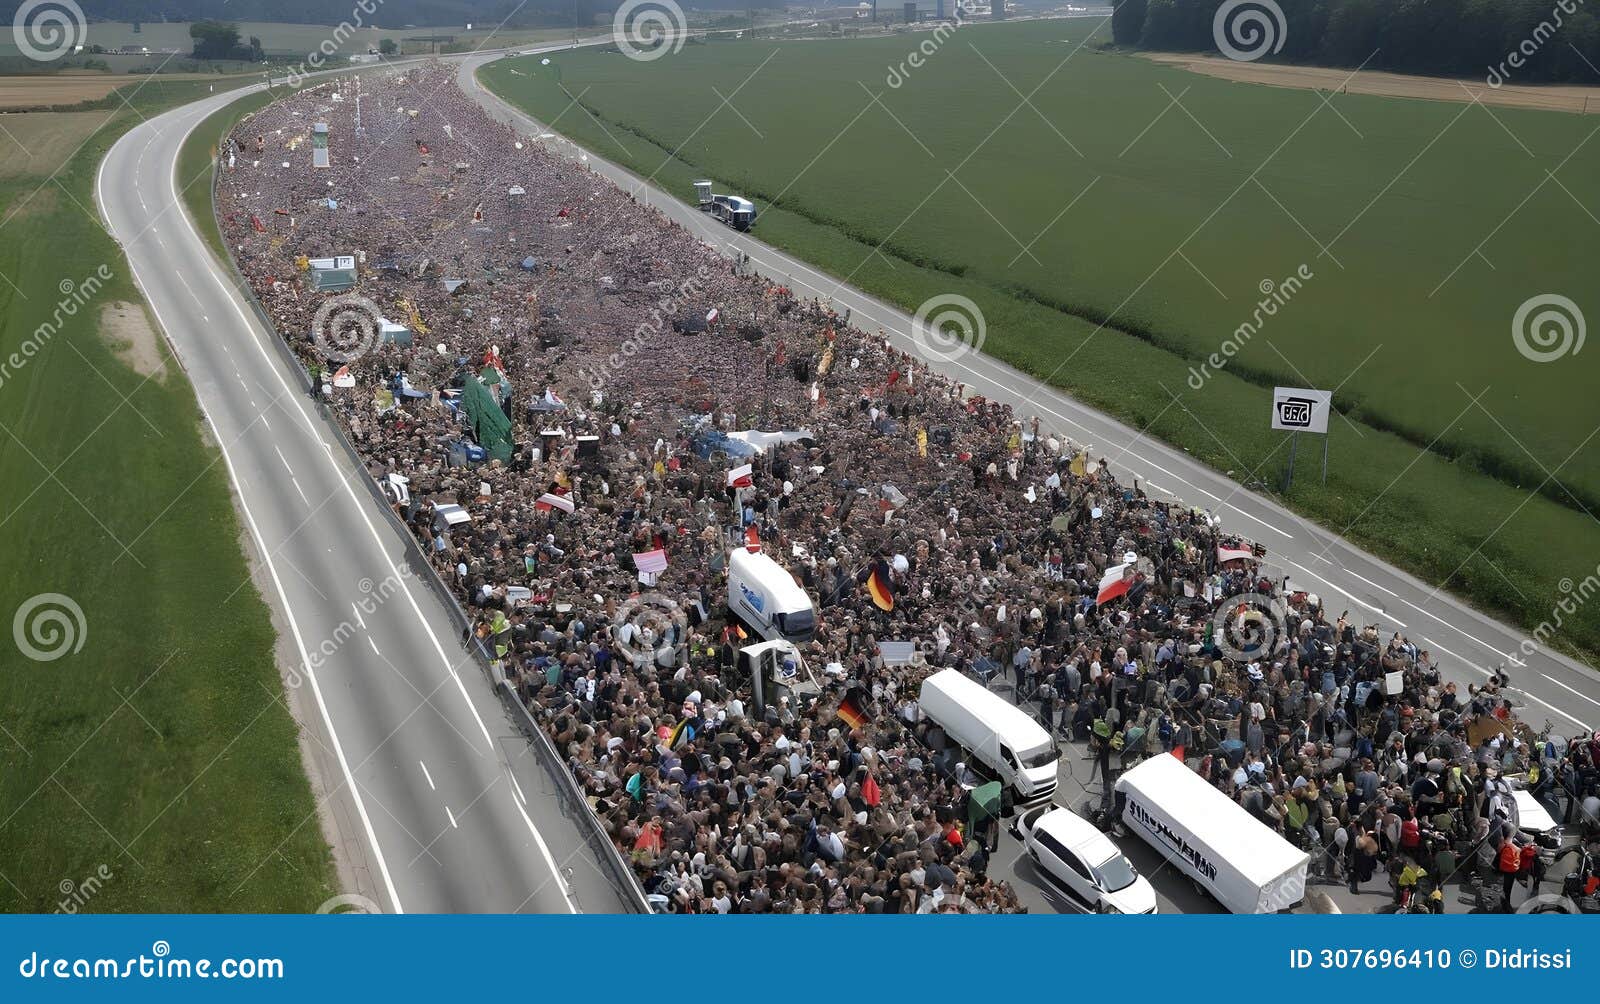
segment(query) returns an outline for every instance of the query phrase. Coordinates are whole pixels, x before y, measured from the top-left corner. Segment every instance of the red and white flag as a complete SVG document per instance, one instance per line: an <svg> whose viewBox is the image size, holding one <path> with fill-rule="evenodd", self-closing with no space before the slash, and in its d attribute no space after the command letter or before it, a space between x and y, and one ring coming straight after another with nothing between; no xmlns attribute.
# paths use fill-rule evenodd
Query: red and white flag
<svg viewBox="0 0 1600 1004"><path fill-rule="evenodd" d="M1217 557L1220 564L1235 560L1254 560L1253 550L1248 547L1232 547L1219 544L1217 550Z"/></svg>
<svg viewBox="0 0 1600 1004"><path fill-rule="evenodd" d="M575 513L575 503L565 495L547 492L541 495L536 501L536 509L543 511L558 509L568 514Z"/></svg>
<svg viewBox="0 0 1600 1004"><path fill-rule="evenodd" d="M728 472L727 477L727 485L731 488L747 488L753 486L753 468L751 464L745 464Z"/></svg>
<svg viewBox="0 0 1600 1004"><path fill-rule="evenodd" d="M664 549L658 548L653 550L633 554L633 559L639 572L643 573L660 574L668 568L668 560Z"/></svg>
<svg viewBox="0 0 1600 1004"><path fill-rule="evenodd" d="M1135 566L1132 562L1109 568L1102 577L1099 586L1096 603L1103 605L1125 595L1129 590L1134 580Z"/></svg>

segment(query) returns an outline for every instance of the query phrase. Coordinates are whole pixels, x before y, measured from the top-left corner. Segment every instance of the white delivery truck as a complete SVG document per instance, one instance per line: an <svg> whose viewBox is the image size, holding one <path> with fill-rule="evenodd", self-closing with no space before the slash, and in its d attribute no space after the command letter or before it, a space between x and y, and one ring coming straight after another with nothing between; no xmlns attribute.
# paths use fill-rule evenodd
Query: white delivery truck
<svg viewBox="0 0 1600 1004"><path fill-rule="evenodd" d="M999 780L1019 805L1047 802L1055 792L1060 751L1051 735L1033 717L956 670L948 668L926 678L920 689L919 706L923 720L917 735L947 772L959 761L986 780Z"/></svg>
<svg viewBox="0 0 1600 1004"><path fill-rule="evenodd" d="M727 602L730 611L738 620L765 639L771 641L783 640L798 644L810 641L815 631L816 619L815 607L810 597L785 568L766 554L739 547L730 552L728 559L728 587Z"/></svg>
<svg viewBox="0 0 1600 1004"><path fill-rule="evenodd" d="M1308 856L1172 756L1157 754L1122 774L1114 784L1124 824L1230 911L1237 914L1276 913L1299 903L1305 898Z"/></svg>

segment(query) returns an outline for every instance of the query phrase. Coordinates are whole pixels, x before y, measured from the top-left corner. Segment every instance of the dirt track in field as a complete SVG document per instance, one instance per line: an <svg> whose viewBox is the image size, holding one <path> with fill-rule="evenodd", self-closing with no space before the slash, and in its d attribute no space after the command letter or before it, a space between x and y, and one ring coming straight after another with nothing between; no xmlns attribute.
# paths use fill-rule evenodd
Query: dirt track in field
<svg viewBox="0 0 1600 1004"><path fill-rule="evenodd" d="M1465 102L1478 98L1483 104L1587 114L1600 114L1600 87L1556 85L1548 86L1503 86L1492 88L1482 79L1468 80L1418 76L1364 70L1354 73L1347 69L1236 61L1221 57L1171 53L1141 54L1157 62L1224 79L1275 86L1408 98Z"/></svg>

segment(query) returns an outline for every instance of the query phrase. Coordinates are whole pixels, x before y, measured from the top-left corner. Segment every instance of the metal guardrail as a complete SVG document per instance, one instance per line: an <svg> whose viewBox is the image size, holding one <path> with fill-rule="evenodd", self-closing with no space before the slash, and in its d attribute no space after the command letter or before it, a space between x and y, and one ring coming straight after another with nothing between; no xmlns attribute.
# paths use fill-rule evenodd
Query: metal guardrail
<svg viewBox="0 0 1600 1004"><path fill-rule="evenodd" d="M393 529L405 543L406 568L428 585L443 605L485 677L502 701L507 715L525 737L553 785L566 817L574 822L622 899L636 913L652 913L639 878L601 825L551 739L509 681L496 673L492 654L472 630L473 624L455 595L443 581L410 528L395 513L391 499L368 473L366 463L332 415L327 405L319 400L315 412L331 439L343 448ZM317 386L305 365L283 337L239 269L228 246L218 208L217 196L221 181L215 155L212 160L211 209L224 250L227 269L264 328L273 336L269 340L309 395Z"/></svg>

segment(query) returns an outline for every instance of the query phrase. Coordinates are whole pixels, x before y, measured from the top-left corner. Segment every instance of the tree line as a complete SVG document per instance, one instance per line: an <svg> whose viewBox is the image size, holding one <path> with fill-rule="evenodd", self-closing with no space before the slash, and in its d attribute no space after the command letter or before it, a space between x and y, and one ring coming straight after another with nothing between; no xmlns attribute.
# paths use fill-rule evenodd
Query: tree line
<svg viewBox="0 0 1600 1004"><path fill-rule="evenodd" d="M1582 0L1259 0L1231 10L1228 20L1239 25L1238 17L1253 10L1263 15L1254 24L1269 33L1266 59L1431 75L1484 77L1495 83L1600 83L1600 16ZM1114 0L1113 35L1117 44L1166 51L1219 51L1216 21L1224 0ZM1248 36L1234 36L1232 45L1253 52Z"/></svg>

